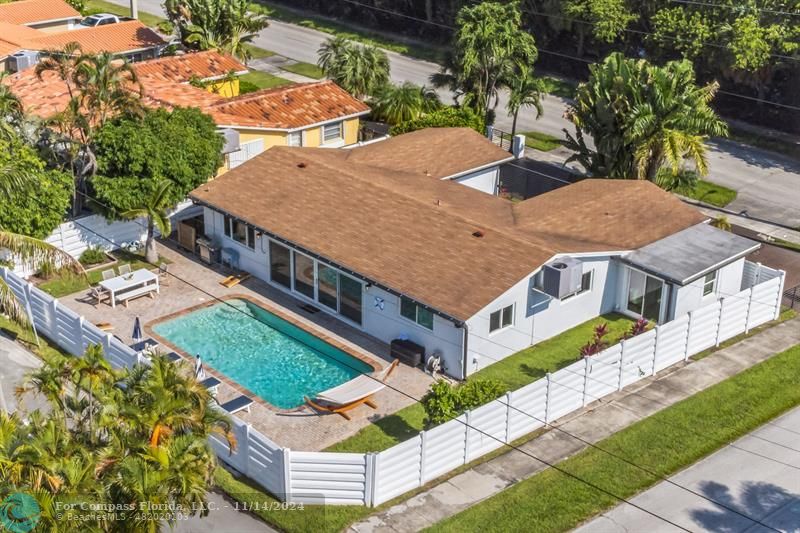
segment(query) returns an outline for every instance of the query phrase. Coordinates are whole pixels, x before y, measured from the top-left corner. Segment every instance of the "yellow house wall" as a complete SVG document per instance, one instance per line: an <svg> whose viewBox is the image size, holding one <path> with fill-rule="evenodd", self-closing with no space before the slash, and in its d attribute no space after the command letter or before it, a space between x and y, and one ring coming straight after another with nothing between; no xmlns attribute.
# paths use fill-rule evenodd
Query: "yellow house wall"
<svg viewBox="0 0 800 533"><path fill-rule="evenodd" d="M314 127L304 130L303 135L303 145L309 147L319 147L321 140L321 127Z"/></svg>
<svg viewBox="0 0 800 533"><path fill-rule="evenodd" d="M219 81L211 84L207 87L207 91L218 94L224 97L233 97L239 95L239 78L228 81Z"/></svg>
<svg viewBox="0 0 800 533"><path fill-rule="evenodd" d="M344 137L345 145L349 145L354 144L358 142L359 118L357 117L344 121Z"/></svg>

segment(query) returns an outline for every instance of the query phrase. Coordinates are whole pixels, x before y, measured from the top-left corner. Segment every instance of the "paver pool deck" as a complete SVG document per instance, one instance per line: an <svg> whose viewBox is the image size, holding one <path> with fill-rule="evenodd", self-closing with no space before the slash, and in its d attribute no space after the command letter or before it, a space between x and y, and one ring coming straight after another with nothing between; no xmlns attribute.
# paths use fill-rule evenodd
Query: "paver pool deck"
<svg viewBox="0 0 800 533"><path fill-rule="evenodd" d="M303 302L253 277L229 290L218 283L230 273L201 263L196 258L159 243L159 254L171 262L167 268L172 275L163 283L156 299L140 298L130 301L129 307L118 306L114 309L104 303L96 307L86 301L87 290L60 298L61 302L94 323L108 322L114 325L113 334L130 343L134 320L138 316L144 325L194 307L234 296L244 296L267 307L278 310L280 314L312 330L330 342L344 347L381 369L390 363L388 345L323 312L311 313L299 308ZM302 451L318 451L354 434L375 419L392 413L414 402L411 398L387 388L375 395L376 410L362 405L349 413L353 419L348 421L340 416L328 414L320 415L306 406L292 410L278 410L259 400L252 407L250 413L240 412L235 415L279 445ZM417 398L424 396L433 379L420 370L400 365L389 379L389 384ZM243 389L223 375L210 370L206 372L221 378L224 382L216 395L221 404L239 395Z"/></svg>

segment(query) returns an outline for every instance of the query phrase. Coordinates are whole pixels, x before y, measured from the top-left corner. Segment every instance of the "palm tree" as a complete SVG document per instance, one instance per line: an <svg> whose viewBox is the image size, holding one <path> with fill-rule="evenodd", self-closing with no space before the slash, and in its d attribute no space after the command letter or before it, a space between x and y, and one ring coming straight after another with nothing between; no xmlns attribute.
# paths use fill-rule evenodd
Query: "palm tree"
<svg viewBox="0 0 800 533"><path fill-rule="evenodd" d="M74 381L79 389L88 392L89 398L88 404L89 424L89 438L94 440L94 418L95 410L94 393L100 387L116 382L118 378L118 374L111 366L104 356L101 345L91 345L84 353L83 357L76 359L74 365L73 372L76 377Z"/></svg>
<svg viewBox="0 0 800 533"><path fill-rule="evenodd" d="M410 120L416 119L424 115L440 109L442 105L435 91L424 86L418 86L410 82L406 82L401 85L387 85L380 89L370 101L373 117L393 125Z"/></svg>
<svg viewBox="0 0 800 533"><path fill-rule="evenodd" d="M541 101L545 92L544 85L540 79L536 78L531 70L525 70L512 76L508 83L510 92L507 107L507 112L513 116L512 128L511 132L512 138L516 133L518 115L522 107L535 107L537 120L543 113L543 109Z"/></svg>
<svg viewBox="0 0 800 533"><path fill-rule="evenodd" d="M96 158L92 149L94 134L111 116L123 113L139 113L142 109L141 100L142 88L131 65L126 61L114 57L108 53L92 54L84 53L78 43L69 43L61 50L49 51L45 58L36 66L36 75L41 79L51 72L65 83L69 98L66 108L45 121L48 129L43 135L43 139L55 162L72 173L75 185L73 201L73 214L78 215L82 210L86 180L95 174L97 169Z"/></svg>
<svg viewBox="0 0 800 533"><path fill-rule="evenodd" d="M342 37L334 37L326 41L318 51L318 64L326 75L347 91L362 100L373 94L388 83L390 69L388 57L385 52L373 46L362 45L348 40Z"/></svg>
<svg viewBox="0 0 800 533"><path fill-rule="evenodd" d="M458 26L453 43L453 52L447 59L440 72L431 77L431 81L438 87L446 86L455 92L461 105L469 107L477 114L485 118L487 124L492 122L493 114L498 102L498 91L508 85L510 73L530 68L539 56L533 36L521 28L521 14L516 3L483 2L475 5L465 6L459 11L456 21Z"/></svg>
<svg viewBox="0 0 800 533"><path fill-rule="evenodd" d="M0 136L6 140L10 140L16 137L24 120L24 112L22 104L19 98L13 93L8 85L3 82L8 73L4 71L0 73Z"/></svg>
<svg viewBox="0 0 800 533"><path fill-rule="evenodd" d="M158 261L155 237L156 226L162 235L167 236L171 233L171 222L167 211L172 207L168 193L172 182L166 180L157 184L155 189L149 197L145 198L140 206L124 212L121 216L127 219L134 219L142 217L147 218L147 236L145 250L145 261L155 265Z"/></svg>
<svg viewBox="0 0 800 533"><path fill-rule="evenodd" d="M662 66L651 65L646 61L625 58L621 53L612 53L602 63L590 66L590 79L579 86L575 103L568 108L566 116L575 126L575 137L567 133L566 146L577 152L569 159L579 161L591 175L615 178L636 178L659 182L659 171L666 170L674 177L663 182L673 187L682 180L685 173L683 165L686 160L692 161L699 176L708 172L705 142L710 135L723 136L727 134L727 126L709 105L719 87L715 82L697 87L693 69L689 61L671 61ZM590 149L582 138L585 133L593 138L595 149Z"/></svg>

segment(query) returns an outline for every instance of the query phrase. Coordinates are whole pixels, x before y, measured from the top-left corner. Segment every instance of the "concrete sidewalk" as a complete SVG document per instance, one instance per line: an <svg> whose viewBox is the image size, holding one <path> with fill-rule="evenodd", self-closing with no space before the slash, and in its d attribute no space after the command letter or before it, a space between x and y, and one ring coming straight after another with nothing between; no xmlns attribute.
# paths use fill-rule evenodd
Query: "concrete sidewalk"
<svg viewBox="0 0 800 533"><path fill-rule="evenodd" d="M634 423L800 343L800 317L778 325L700 360L674 366L591 405L574 414L556 422L556 426L589 442L597 442ZM365 532L411 532L420 530L466 509L543 470L546 466L523 453L511 451L464 472L409 499L351 526L350 531ZM586 444L560 431L551 430L519 447L524 451L551 463L558 462L584 449Z"/></svg>
<svg viewBox="0 0 800 533"><path fill-rule="evenodd" d="M705 497L699 496L663 481L632 499L633 503L693 532L714 531L736 533L768 531L770 527L777 531L800 531L800 453L797 449L798 434L800 434L800 406L734 442L735 447L729 445L668 479ZM682 530L628 504L624 503L576 529L574 533L620 533L637 531L678 532ZM722 503L726 507L707 501L709 499Z"/></svg>

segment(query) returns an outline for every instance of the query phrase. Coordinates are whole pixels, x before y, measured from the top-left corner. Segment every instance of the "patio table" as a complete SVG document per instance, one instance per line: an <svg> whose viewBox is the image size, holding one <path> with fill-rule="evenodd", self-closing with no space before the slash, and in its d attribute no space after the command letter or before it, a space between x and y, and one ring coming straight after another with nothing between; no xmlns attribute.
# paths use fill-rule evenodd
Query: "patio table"
<svg viewBox="0 0 800 533"><path fill-rule="evenodd" d="M101 287L109 292L111 296L110 300L112 308L115 308L117 297L134 290L140 291L136 288L150 288L139 293L143 294L149 292L160 293L158 275L146 269L139 269L129 274L120 275L110 279L99 282Z"/></svg>

